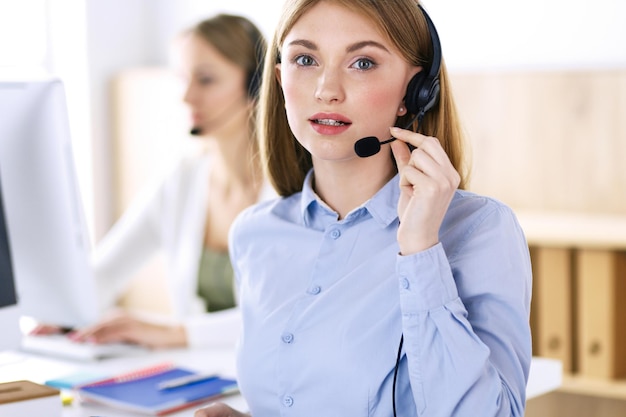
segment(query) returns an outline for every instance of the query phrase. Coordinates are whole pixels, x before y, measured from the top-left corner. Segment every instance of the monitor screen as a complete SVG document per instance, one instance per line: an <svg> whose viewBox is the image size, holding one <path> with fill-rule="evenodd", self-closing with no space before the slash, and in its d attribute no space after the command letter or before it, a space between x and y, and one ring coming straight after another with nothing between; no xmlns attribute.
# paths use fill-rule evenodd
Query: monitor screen
<svg viewBox="0 0 626 417"><path fill-rule="evenodd" d="M4 212L1 182L0 183L0 335L0 351L10 349L18 349L20 340L19 329L19 315L12 264L10 243L8 237ZM0 168L0 178L1 176L1 166Z"/></svg>
<svg viewBox="0 0 626 417"><path fill-rule="evenodd" d="M0 184L0 308L16 305L17 301L14 282L11 255L4 215L1 182Z"/></svg>
<svg viewBox="0 0 626 417"><path fill-rule="evenodd" d="M98 312L95 282L89 264L90 240L84 217L73 157L64 88L60 80L52 78L0 81L0 166L7 231L11 247L14 273L20 310L37 321L65 326L81 326L97 320Z"/></svg>

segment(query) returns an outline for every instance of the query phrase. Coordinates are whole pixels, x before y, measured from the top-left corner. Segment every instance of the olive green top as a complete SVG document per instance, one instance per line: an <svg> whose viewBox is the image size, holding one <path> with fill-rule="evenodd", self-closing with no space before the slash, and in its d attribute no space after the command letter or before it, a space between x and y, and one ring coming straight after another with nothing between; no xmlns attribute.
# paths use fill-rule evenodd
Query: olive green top
<svg viewBox="0 0 626 417"><path fill-rule="evenodd" d="M234 276L233 270L230 261L228 252L218 252L205 247L202 252L198 278L198 294L205 302L208 312L213 312L234 307L235 305L233 280Z"/></svg>

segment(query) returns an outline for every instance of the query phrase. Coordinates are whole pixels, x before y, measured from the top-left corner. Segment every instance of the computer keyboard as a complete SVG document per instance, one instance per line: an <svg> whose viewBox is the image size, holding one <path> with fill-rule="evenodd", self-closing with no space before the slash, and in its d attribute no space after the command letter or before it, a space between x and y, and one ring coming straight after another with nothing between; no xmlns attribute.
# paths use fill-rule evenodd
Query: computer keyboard
<svg viewBox="0 0 626 417"><path fill-rule="evenodd" d="M149 351L145 348L137 345L121 343L98 344L86 342L77 342L70 339L67 335L55 334L49 335L25 335L22 340L22 350L29 352L65 358L68 359L90 361L113 357L140 355Z"/></svg>

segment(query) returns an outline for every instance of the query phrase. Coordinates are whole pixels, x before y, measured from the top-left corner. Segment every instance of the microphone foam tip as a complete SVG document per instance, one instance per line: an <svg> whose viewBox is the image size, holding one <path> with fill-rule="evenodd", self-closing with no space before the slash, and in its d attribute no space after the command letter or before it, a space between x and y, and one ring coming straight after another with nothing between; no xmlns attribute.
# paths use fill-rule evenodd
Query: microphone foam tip
<svg viewBox="0 0 626 417"><path fill-rule="evenodd" d="M356 141L354 147L355 153L360 157L367 157L372 156L379 152L381 148L380 141L375 137L371 136L369 137L365 137Z"/></svg>

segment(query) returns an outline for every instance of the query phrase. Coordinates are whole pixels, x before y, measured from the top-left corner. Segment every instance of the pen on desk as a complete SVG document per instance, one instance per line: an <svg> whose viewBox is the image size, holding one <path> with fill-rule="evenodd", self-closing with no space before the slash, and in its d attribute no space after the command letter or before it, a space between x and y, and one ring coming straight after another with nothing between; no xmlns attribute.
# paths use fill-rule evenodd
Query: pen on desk
<svg viewBox="0 0 626 417"><path fill-rule="evenodd" d="M218 376L213 374L193 374L195 375L190 375L176 378L160 382L157 386L158 390L163 390L176 388L191 385L197 383L204 382L218 378Z"/></svg>

